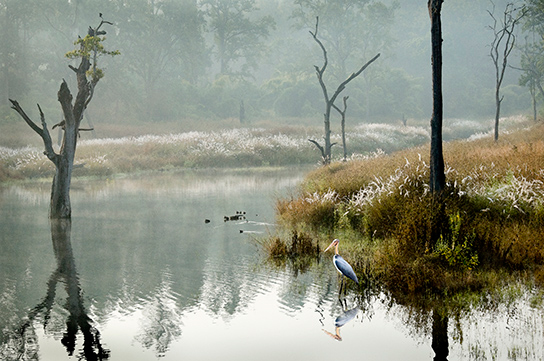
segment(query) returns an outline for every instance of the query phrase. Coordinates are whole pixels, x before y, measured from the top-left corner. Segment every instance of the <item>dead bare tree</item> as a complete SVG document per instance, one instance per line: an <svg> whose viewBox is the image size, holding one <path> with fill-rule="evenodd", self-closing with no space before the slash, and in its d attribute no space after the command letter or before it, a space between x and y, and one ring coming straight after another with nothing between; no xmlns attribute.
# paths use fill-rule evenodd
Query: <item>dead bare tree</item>
<svg viewBox="0 0 544 361"><path fill-rule="evenodd" d="M38 135L42 138L45 148L44 154L55 164L55 173L52 184L50 210L49 215L51 219L71 218L70 187L78 136L81 130L80 125L85 110L93 97L95 88L98 82L103 76L103 71L97 67L97 60L100 55L118 55L119 51L106 51L101 43L106 39L100 36L106 32L99 29L105 24L113 25L113 23L103 20L101 15L101 22L95 29L89 27L89 33L83 38L79 38L75 43L80 48L66 54L66 57L73 59L81 59L77 68L69 64L69 67L76 75L78 92L72 104L73 97L64 79L61 84L57 96L62 109L64 120L54 126L59 126L64 132L60 150L57 154L54 149L51 137L46 123L44 114L39 104L38 105L41 121L41 127L34 122L26 113L17 101L10 99L13 108Z"/></svg>
<svg viewBox="0 0 544 361"><path fill-rule="evenodd" d="M330 122L331 110L337 98L347 85L350 82L358 76L373 62L381 55L379 53L366 63L357 71L351 74L348 78L338 85L337 89L330 98L323 76L328 66L327 52L325 47L318 37L318 31L319 17L316 17L316 22L315 31L309 31L313 38L320 47L323 54L324 62L321 67L314 65L317 77L323 93L325 103L324 124L324 146L320 145L316 140L308 139L320 150L322 157L322 163L325 165L329 164L331 160L331 148L336 143L331 143L330 137L331 133Z"/></svg>
<svg viewBox="0 0 544 361"><path fill-rule="evenodd" d="M516 37L514 31L516 26L527 12L525 8L518 9L512 2L507 4L503 13L502 19L497 19L494 14L495 10L495 4L490 0L493 8L492 11L487 10L492 19L492 24L488 27L492 31L494 36L490 46L490 55L495 68L495 76L496 80L495 87L495 106L496 104L494 131L494 140L497 141L499 136L499 123L501 104L505 95L500 95L500 90L508 63L508 58L514 48Z"/></svg>

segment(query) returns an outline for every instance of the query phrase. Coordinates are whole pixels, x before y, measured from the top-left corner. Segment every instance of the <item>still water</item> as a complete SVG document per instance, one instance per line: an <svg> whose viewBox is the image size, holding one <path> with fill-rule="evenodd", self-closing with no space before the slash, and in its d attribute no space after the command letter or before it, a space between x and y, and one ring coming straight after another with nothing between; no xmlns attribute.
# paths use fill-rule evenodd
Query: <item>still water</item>
<svg viewBox="0 0 544 361"><path fill-rule="evenodd" d="M347 359L384 360L432 360L435 355L432 345L442 340L450 360L542 360L544 353L543 313L530 290L524 290L513 302L497 305L493 310L475 309L441 321L429 313L397 305L380 293L365 297L350 290L342 303L338 299L338 278L329 253L305 272L296 272L288 266L278 267L266 263L258 244L259 239L274 231L274 201L296 187L305 172L301 170L288 169L269 171L205 171L148 175L115 180L75 181L72 190L73 218L71 222L48 222L49 184L14 185L0 189L0 359L5 360L155 360L295 360L330 360ZM224 221L224 216L232 216L244 211L245 219Z"/></svg>

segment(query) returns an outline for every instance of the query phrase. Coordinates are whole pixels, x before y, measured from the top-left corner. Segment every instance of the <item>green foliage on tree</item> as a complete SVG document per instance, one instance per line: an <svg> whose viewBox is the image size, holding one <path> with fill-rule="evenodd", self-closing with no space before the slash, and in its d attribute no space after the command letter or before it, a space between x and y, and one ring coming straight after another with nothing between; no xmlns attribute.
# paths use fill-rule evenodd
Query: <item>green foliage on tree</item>
<svg viewBox="0 0 544 361"><path fill-rule="evenodd" d="M106 40L106 36L92 36L88 34L83 38L79 38L73 44L79 47L67 53L64 56L69 59L93 58L93 67L87 71L86 75L94 82L96 82L104 76L104 71L96 66L97 58L103 55L111 55L109 56L121 55L119 50L110 51L105 49L102 43Z"/></svg>

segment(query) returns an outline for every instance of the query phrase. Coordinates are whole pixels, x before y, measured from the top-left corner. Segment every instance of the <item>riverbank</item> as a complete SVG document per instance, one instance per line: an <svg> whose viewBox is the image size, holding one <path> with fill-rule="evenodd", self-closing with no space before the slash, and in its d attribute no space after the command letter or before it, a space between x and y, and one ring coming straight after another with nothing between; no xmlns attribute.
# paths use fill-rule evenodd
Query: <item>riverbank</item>
<svg viewBox="0 0 544 361"><path fill-rule="evenodd" d="M297 234L297 238L311 238L324 245L333 238L341 238L341 252L352 264L362 279L369 277L378 280L394 293L430 293L449 294L460 291L482 289L505 280L503 274L523 273L539 284L544 284L544 175L542 168L544 156L544 126L539 124L501 136L497 144L488 138L449 142L444 145L447 179L447 186L439 205L431 195L427 184L429 176L428 145L397 152L344 163L338 162L311 172L302 184L298 193L277 202L278 216L288 234ZM289 236L272 240L272 256L282 257L281 252L274 255L273 250L289 250L293 237ZM431 227L438 223L442 230L439 239L431 239ZM284 242L286 247L279 247L277 242Z"/></svg>
<svg viewBox="0 0 544 361"><path fill-rule="evenodd" d="M269 122L260 122L247 127L235 127L232 122L219 124L215 130L201 130L185 131L181 126L142 124L123 127L98 125L96 134L82 132L78 145L73 177L110 177L118 174L188 168L256 167L305 165L320 164L320 153L307 139L322 139L322 126L274 124ZM0 182L28 179L49 178L53 176L54 168L51 162L44 156L39 137L22 122L15 124L5 124L0 127ZM348 127L346 137L350 159L364 158L374 154L388 153L429 143L428 125L415 123L410 126L383 124L362 124ZM488 127L487 123L465 120L450 120L444 130L446 139L482 136ZM522 117L512 117L502 121L505 128L517 128L526 123ZM342 156L342 147L338 145L333 148L333 159L340 160ZM341 145L340 135L332 135L332 141Z"/></svg>

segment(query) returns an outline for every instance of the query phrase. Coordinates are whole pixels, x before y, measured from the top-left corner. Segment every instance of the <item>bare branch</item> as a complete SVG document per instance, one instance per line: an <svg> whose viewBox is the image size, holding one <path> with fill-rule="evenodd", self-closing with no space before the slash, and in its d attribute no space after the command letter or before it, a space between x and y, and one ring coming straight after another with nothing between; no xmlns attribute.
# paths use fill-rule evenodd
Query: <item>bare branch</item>
<svg viewBox="0 0 544 361"><path fill-rule="evenodd" d="M341 116L345 117L345 115L347 108L347 101L349 98L349 96L344 96L343 99L343 111L334 104L332 104L332 106Z"/></svg>
<svg viewBox="0 0 544 361"><path fill-rule="evenodd" d="M16 100L9 99L9 100L12 104L11 108L15 110L16 112L20 114L20 115L31 128L43 138L43 130L31 120L28 116L24 111Z"/></svg>
<svg viewBox="0 0 544 361"><path fill-rule="evenodd" d="M372 63L380 56L380 53L379 53L375 56L360 68L357 72L353 73L343 82L339 85L336 91L332 97L331 96L331 100L334 104L334 102L338 96L345 88L347 84L358 76Z"/></svg>
<svg viewBox="0 0 544 361"><path fill-rule="evenodd" d="M326 102L330 101L329 100L328 93L325 85L323 79L323 75L328 65L328 61L327 52L323 44L317 37L318 31L319 17L316 17L316 21L315 32L309 31L315 41L317 42L321 49L323 54L324 62L323 66L320 69L318 66L314 65L317 74L318 80L322 89Z"/></svg>
<svg viewBox="0 0 544 361"><path fill-rule="evenodd" d="M48 130L44 114L39 104L37 106L39 110L41 121L42 129L33 121L30 118L22 108L16 100L9 99L12 104L11 108L15 110L36 133L41 137L44 144L45 150L43 154L47 156L55 165L57 165L58 159L58 155L54 152L52 139Z"/></svg>
<svg viewBox="0 0 544 361"><path fill-rule="evenodd" d="M58 159L58 155L54 152L52 139L48 130L44 114L39 104L37 104L38 109L39 109L42 127L43 131L42 132L42 138L44 142L45 150L44 154L55 164L57 164Z"/></svg>
<svg viewBox="0 0 544 361"><path fill-rule="evenodd" d="M322 146L316 141L312 139L308 139L308 141L312 143L321 151L323 159L324 157L325 159L324 147Z"/></svg>

